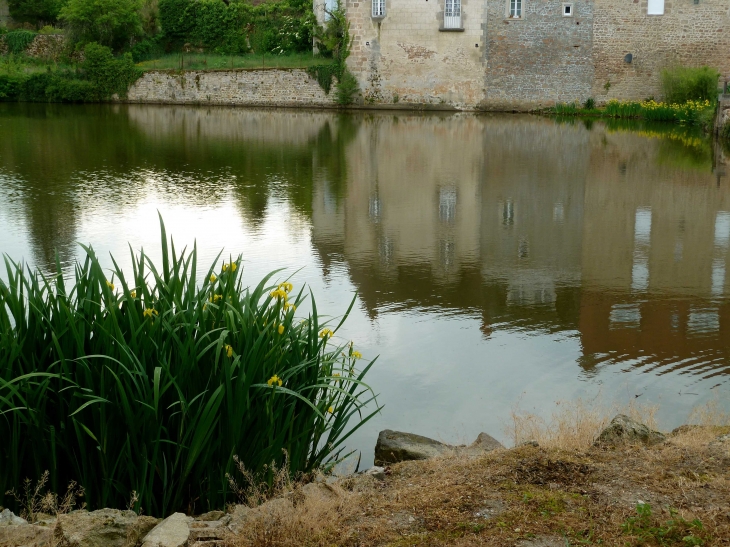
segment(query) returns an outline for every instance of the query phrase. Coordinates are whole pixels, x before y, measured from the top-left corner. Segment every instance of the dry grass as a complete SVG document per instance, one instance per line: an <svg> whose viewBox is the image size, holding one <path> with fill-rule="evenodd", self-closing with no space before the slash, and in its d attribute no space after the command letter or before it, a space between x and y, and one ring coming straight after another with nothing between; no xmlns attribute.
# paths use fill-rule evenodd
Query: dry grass
<svg viewBox="0 0 730 547"><path fill-rule="evenodd" d="M715 546L730 545L730 441L717 442L717 435L730 431L716 405L698 410L692 418L697 426L684 428L669 437L666 443L650 447L628 445L610 450L591 446L597 430L608 421L606 416L579 402L573 405L560 405L549 424L521 416L513 422L516 440L537 438L540 447L527 445L495 451L478 458L459 456L398 464L390 467L384 482L363 475L341 479L331 486L315 485L295 488L285 496L246 512L246 525L230 542L232 547L431 546L451 545L458 546L617 545L626 546L694 545ZM652 509L642 517L637 513L637 504ZM643 411L637 407L621 410L635 414ZM643 409L653 416L654 409Z"/></svg>

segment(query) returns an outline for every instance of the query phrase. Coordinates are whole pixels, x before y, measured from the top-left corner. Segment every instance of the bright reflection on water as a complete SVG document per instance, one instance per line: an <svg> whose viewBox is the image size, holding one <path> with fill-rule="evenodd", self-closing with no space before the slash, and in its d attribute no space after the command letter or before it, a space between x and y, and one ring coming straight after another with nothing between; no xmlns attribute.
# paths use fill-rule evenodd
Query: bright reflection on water
<svg viewBox="0 0 730 547"><path fill-rule="evenodd" d="M453 442L470 440L483 429L504 440L503 428L515 403L547 416L561 399L601 397L604 401L658 403L664 428L682 423L691 407L715 397L727 401L730 349L727 263L730 253L730 194L727 179L714 172L712 143L677 127L567 123L527 116L371 114L164 107L83 107L0 105L0 251L51 271L56 249L66 269L78 252L77 242L91 243L102 257L110 252L129 265L127 244L157 254L159 210L178 246L196 241L206 263L220 251L244 255L247 278L253 282L275 268L298 271L294 282L311 286L324 313L341 314L357 291L356 309L341 332L343 340L353 339L365 356L381 355L369 378L386 410L352 440L351 446L363 450L363 465L369 465L378 429L407 430Z"/></svg>

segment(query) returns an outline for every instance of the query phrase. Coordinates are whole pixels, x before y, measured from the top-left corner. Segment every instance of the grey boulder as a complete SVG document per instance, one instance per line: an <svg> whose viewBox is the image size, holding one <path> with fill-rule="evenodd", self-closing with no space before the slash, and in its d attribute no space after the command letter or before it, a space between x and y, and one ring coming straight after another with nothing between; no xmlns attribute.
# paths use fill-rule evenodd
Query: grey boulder
<svg viewBox="0 0 730 547"><path fill-rule="evenodd" d="M191 530L190 526L194 519L181 513L174 513L155 526L143 539L142 547L182 547L187 543Z"/></svg>
<svg viewBox="0 0 730 547"><path fill-rule="evenodd" d="M471 456L475 456L503 447L500 443L486 433L480 433L475 442L468 446L453 446L422 436L414 434L389 430L384 430L379 434L375 449L375 465L380 466L404 461L421 460L429 459L437 456L449 454L464 453Z"/></svg>
<svg viewBox="0 0 730 547"><path fill-rule="evenodd" d="M4 509L0 514L0 527L14 525L21 525L28 524L26 520L22 518L17 516L12 512L8 509Z"/></svg>
<svg viewBox="0 0 730 547"><path fill-rule="evenodd" d="M628 443L641 443L647 445L657 444L666 440L666 436L658 431L654 431L644 424L636 421L625 415L621 414L613 418L609 425L600 433L594 444L599 445L606 445L613 446Z"/></svg>
<svg viewBox="0 0 730 547"><path fill-rule="evenodd" d="M54 530L54 538L58 547L123 547L129 544L134 544L156 524L157 520L151 517L140 517L132 511L123 511L112 509L103 509L91 512L81 510L58 516Z"/></svg>

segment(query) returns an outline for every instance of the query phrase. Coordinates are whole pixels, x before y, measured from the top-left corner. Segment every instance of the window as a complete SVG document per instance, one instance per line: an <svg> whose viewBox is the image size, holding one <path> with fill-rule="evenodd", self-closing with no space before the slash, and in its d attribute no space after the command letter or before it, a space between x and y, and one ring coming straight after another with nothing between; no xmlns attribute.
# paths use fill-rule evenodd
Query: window
<svg viewBox="0 0 730 547"><path fill-rule="evenodd" d="M444 28L451 29L461 29L461 0L445 0L444 23Z"/></svg>
<svg viewBox="0 0 730 547"><path fill-rule="evenodd" d="M522 18L522 8L523 0L509 0L509 18Z"/></svg>
<svg viewBox="0 0 730 547"><path fill-rule="evenodd" d="M647 13L649 15L664 15L665 4L664 0L648 0L648 4Z"/></svg>
<svg viewBox="0 0 730 547"><path fill-rule="evenodd" d="M573 17L574 13L573 4L571 3L564 3L563 6L563 16L566 17Z"/></svg>
<svg viewBox="0 0 730 547"><path fill-rule="evenodd" d="M337 0L325 0L324 5L324 20L329 21L331 17L331 13L338 8L338 4Z"/></svg>
<svg viewBox="0 0 730 547"><path fill-rule="evenodd" d="M381 18L385 17L386 11L385 0L372 0L372 18Z"/></svg>

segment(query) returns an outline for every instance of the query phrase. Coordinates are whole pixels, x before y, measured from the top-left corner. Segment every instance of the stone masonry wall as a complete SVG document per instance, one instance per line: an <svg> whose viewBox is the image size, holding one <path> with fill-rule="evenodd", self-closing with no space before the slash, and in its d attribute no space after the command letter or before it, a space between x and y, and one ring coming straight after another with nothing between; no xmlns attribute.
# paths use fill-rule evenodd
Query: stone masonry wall
<svg viewBox="0 0 730 547"><path fill-rule="evenodd" d="M334 94L327 95L315 80L302 69L258 69L252 70L198 71L186 71L182 73L171 71L154 71L145 73L128 91L127 101L137 103L196 104L258 106L330 106L335 104Z"/></svg>
<svg viewBox="0 0 730 547"><path fill-rule="evenodd" d="M692 0L666 0L664 15L647 15L647 0L595 0L594 33L593 43L595 70L594 97L601 103L613 98L639 100L652 96L661 98L661 69L674 65L695 66L709 65L719 70L723 81L730 77L730 2L726 0L700 0L697 4ZM628 53L634 55L630 65L624 59Z"/></svg>
<svg viewBox="0 0 730 547"><path fill-rule="evenodd" d="M40 58L57 61L63 53L65 44L63 35L44 35L38 34L33 40L23 53L31 57ZM7 45L2 37L0 37L0 55L6 54L8 49Z"/></svg>
<svg viewBox="0 0 730 547"><path fill-rule="evenodd" d="M398 101L413 103L446 104L457 107L472 107L482 100L484 93L484 80L482 62L484 51L482 24L484 4L477 0L462 0L462 31L442 31L444 0L386 0L386 16L382 19L371 18L372 0L347 0L346 7L354 42L348 65L358 79L365 101L373 103L392 103Z"/></svg>
<svg viewBox="0 0 730 547"><path fill-rule="evenodd" d="M523 0L523 16L518 19L507 18L507 3L503 0L489 0L486 27L487 44L486 95L483 106L487 108L506 109L525 109L550 106L557 102L583 101L590 96L593 80L592 38L593 32L593 0L577 0L573 2L573 16L563 16L563 0Z"/></svg>

